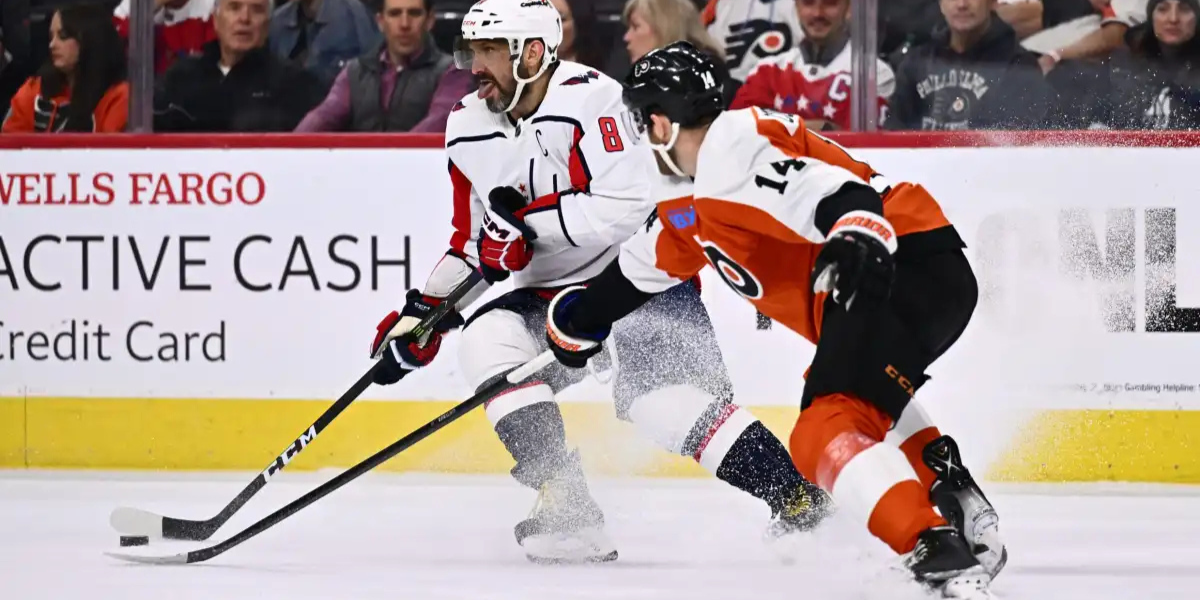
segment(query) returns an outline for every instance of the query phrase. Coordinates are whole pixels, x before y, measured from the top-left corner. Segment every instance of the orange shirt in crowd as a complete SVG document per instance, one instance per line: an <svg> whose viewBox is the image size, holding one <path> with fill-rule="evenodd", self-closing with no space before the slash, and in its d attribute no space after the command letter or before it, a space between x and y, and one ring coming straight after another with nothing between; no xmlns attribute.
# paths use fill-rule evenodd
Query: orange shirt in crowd
<svg viewBox="0 0 1200 600"><path fill-rule="evenodd" d="M70 97L70 89L52 98L42 96L41 77L30 77L11 100L11 107L0 128L1 133L30 133L59 132L66 123L64 113ZM129 87L125 81L111 86L98 103L94 111L91 131L99 133L115 133L124 131L127 123Z"/></svg>

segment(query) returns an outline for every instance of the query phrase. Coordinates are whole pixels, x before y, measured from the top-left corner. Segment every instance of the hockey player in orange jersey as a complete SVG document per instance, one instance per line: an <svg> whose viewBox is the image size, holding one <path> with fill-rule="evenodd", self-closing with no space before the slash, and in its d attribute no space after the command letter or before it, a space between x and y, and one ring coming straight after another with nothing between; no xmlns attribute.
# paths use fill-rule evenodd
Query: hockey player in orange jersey
<svg viewBox="0 0 1200 600"><path fill-rule="evenodd" d="M720 101L721 84L709 59L684 41L649 53L632 66L624 95L631 119L645 127L662 172L693 179L692 195L657 203L656 214L623 246L617 260L587 286L563 289L550 306L546 334L561 363L581 368L599 350L613 323L656 294L712 265L728 285L762 312L818 346L807 376L800 412L789 442L793 460L802 474L831 493L841 510L861 520L871 533L902 555L916 579L952 598L989 598L988 585L1008 558L999 536L996 513L962 463L955 441L939 432L912 397L928 378L924 370L957 340L974 312L978 289L960 237L926 189L910 183L892 183L832 141L806 130L799 117L757 108L723 112ZM899 445L884 441L891 431Z"/></svg>

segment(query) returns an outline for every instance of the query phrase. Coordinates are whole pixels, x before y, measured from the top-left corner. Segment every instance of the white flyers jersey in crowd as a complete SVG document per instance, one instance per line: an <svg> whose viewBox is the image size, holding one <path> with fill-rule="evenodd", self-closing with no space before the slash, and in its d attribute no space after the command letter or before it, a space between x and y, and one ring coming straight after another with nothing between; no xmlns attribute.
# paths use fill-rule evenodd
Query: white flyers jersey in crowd
<svg viewBox="0 0 1200 600"><path fill-rule="evenodd" d="M852 57L851 46L848 41L827 66L808 62L803 51L798 47L777 56L764 59L754 66L729 107L735 109L757 106L799 115L806 120L822 120L832 122L840 129L847 130L851 128ZM895 88L895 73L885 61L877 60L877 92L878 122L883 123L887 117L887 103Z"/></svg>
<svg viewBox="0 0 1200 600"><path fill-rule="evenodd" d="M571 61L561 61L551 74L546 96L536 111L516 123L505 113L493 113L475 93L463 99L450 113L445 136L454 206L451 253L477 263L477 240L491 190L509 185L525 196L527 206L516 212L537 235L531 263L512 277L517 287L548 288L586 281L600 273L618 254L620 244L630 236L654 209L649 193L655 162L647 140L639 134L621 98L622 85L598 71ZM426 287L426 294L442 295L462 278L461 263L454 269L443 259ZM452 276L439 272L444 269L458 273Z"/></svg>
<svg viewBox="0 0 1200 600"><path fill-rule="evenodd" d="M648 224L623 246L619 259L622 272L637 288L649 293L660 292L693 276L708 263L734 291L754 304L760 312L816 343L824 304L814 299L809 277L831 222L821 224L822 214L837 216L851 212L866 197L882 196L884 217L890 221L902 246L907 235L922 234L910 239L929 248L960 248L963 244L934 199L920 186L907 183L891 184L866 164L832 141L806 129L799 117L759 108L725 112L713 122L701 146L691 196L683 195L657 203L657 220Z"/></svg>
<svg viewBox="0 0 1200 600"><path fill-rule="evenodd" d="M795 6L795 0L710 0L700 16L708 32L725 52L726 65L734 79L743 82L758 60L786 52L795 46L803 36Z"/></svg>

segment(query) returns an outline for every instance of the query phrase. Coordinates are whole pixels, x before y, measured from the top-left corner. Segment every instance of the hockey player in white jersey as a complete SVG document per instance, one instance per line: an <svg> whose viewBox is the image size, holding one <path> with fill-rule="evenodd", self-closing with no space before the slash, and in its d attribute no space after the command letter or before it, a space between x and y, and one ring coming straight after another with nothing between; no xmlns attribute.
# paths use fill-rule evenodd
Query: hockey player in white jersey
<svg viewBox="0 0 1200 600"><path fill-rule="evenodd" d="M621 84L581 64L556 59L562 31L558 13L547 0L480 0L465 15L456 60L459 68L471 69L482 82L477 93L463 99L449 115L446 143L454 206L452 246L431 273L423 290L410 290L403 311L390 313L380 324L371 354L383 358L376 383L392 384L409 371L427 365L436 356L443 335L462 323L459 360L464 377L477 390L547 349L543 325L549 300L564 287L588 282L618 256L620 244L646 222L653 209L654 157L623 105ZM726 482L763 500L772 509L771 534L810 530L825 515L828 497L798 474L782 443L748 412L733 403L730 383L695 282L684 282L639 309L613 333L615 352L597 357L614 363L613 392L617 415L668 451L691 457ZM485 403L485 412L516 464L511 473L517 481L540 492L531 515L515 527L517 541L534 562L586 562L614 560L618 551L604 533L602 511L589 494L577 453L569 449L555 393L581 380L586 372L556 365L535 379L501 393ZM402 336L478 267L490 283L512 278L516 288L477 309L465 324L457 314L480 294L472 294L458 303L454 317L428 338L409 344Z"/></svg>

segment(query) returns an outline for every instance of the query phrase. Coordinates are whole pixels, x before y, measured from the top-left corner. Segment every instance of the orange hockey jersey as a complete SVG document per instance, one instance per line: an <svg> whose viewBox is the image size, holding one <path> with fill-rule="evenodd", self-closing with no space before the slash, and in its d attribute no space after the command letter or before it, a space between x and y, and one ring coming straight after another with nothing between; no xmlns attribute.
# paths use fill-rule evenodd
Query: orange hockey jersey
<svg viewBox="0 0 1200 600"><path fill-rule="evenodd" d="M66 90L54 98L47 98L42 95L41 78L36 76L28 79L12 99L10 108L0 128L1 133L28 133L59 132L66 124L64 110L69 103L70 91ZM129 88L125 81L110 87L98 103L93 112L90 131L100 133L116 133L124 131L127 125Z"/></svg>
<svg viewBox="0 0 1200 600"><path fill-rule="evenodd" d="M824 297L814 298L809 277L825 237L816 224L817 207L849 182L866 183L882 195L885 218L891 222L899 239L899 254L915 245L927 248L961 248L965 246L931 195L921 186L908 183L892 183L835 142L807 130L799 117L759 107L725 112L712 123L700 149L692 195L657 202L657 217L623 245L619 259L622 272L638 289L648 293L659 293L697 274L707 264L712 265L727 284L766 315L815 343L819 337Z"/></svg>

